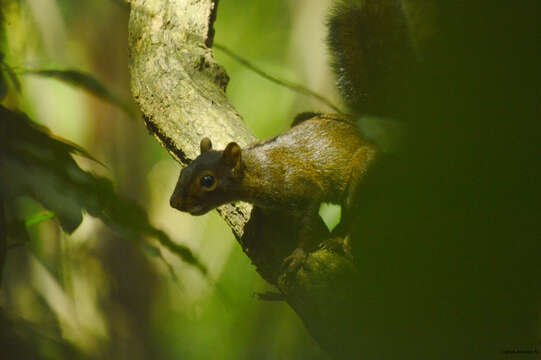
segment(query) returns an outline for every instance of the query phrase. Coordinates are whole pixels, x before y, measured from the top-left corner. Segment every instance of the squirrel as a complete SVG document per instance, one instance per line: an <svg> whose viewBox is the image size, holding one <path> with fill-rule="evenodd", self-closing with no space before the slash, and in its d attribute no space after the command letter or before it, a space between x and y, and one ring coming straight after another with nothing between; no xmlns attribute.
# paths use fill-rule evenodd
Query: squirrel
<svg viewBox="0 0 541 360"><path fill-rule="evenodd" d="M343 206L341 224L348 224L355 202L355 196L360 182L376 155L375 147L361 137L354 122L343 116L311 113L302 113L297 116L291 128L278 136L249 145L242 149L236 142L230 142L223 151L212 150L211 139L202 138L200 145L201 154L182 170L169 204L178 210L199 216L221 205L235 201L245 201L262 208L281 209L297 219L300 226L297 248L285 261L292 270L299 266L312 246L309 238L312 225L322 202L339 204Z"/></svg>
<svg viewBox="0 0 541 360"><path fill-rule="evenodd" d="M355 212L356 200L363 177L376 157L376 146L362 136L354 121L345 116L334 114L302 113L297 116L289 130L268 140L257 142L242 148L236 142L231 142L221 151L213 150L211 140L203 137L200 144L201 154L182 170L170 201L171 206L181 211L196 215L201 215L221 205L236 201L246 201L258 207L283 211L298 219L299 231L297 248L283 262L290 269L295 269L301 264L313 245L310 241L310 232L319 216L318 211L322 202L342 205L342 220L333 232L340 236L346 235ZM385 112L389 99L381 95L389 84L384 83L397 71L399 61L389 47L382 47L378 35L388 44L406 49L401 53L411 52L405 35L405 23L400 20L395 21L397 11L402 11L400 2L394 1L374 4L366 1L336 1L330 12L328 41L338 85L347 104L356 114ZM378 75L383 79L383 86L378 86ZM367 58L373 53L378 59Z"/></svg>

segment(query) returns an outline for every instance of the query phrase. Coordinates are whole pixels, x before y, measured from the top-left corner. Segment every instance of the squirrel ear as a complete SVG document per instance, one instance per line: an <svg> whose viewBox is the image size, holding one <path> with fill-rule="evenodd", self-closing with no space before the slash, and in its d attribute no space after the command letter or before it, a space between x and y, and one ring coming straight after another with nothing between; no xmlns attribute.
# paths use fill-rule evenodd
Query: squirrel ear
<svg viewBox="0 0 541 360"><path fill-rule="evenodd" d="M207 137L206 137L202 139L200 143L200 148L201 154L202 154L212 149L212 145L211 140Z"/></svg>
<svg viewBox="0 0 541 360"><path fill-rule="evenodd" d="M233 168L238 168L240 167L241 159L241 150L240 146L236 143L234 142L230 142L226 147L224 151L223 152L222 158L225 164Z"/></svg>

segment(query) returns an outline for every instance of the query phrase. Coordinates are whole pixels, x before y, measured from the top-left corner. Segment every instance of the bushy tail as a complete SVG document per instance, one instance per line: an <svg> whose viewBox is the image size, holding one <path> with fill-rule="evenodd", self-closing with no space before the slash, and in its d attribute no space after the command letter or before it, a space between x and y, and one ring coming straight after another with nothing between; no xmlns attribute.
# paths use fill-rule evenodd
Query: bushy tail
<svg viewBox="0 0 541 360"><path fill-rule="evenodd" d="M407 79L416 62L413 45L410 37L405 13L400 0L338 0L333 4L328 21L328 44L331 55L333 68L337 77L337 83L346 103L354 113L387 116L395 116L400 112L400 108L404 103L403 98L407 93Z"/></svg>

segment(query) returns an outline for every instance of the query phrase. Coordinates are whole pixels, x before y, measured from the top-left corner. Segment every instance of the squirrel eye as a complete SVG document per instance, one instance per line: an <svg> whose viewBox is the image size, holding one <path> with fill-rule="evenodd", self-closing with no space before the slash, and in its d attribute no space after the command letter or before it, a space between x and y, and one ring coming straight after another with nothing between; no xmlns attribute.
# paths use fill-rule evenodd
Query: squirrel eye
<svg viewBox="0 0 541 360"><path fill-rule="evenodd" d="M201 176L200 183L201 187L209 189L213 187L215 183L215 178L211 175L206 175L202 177Z"/></svg>

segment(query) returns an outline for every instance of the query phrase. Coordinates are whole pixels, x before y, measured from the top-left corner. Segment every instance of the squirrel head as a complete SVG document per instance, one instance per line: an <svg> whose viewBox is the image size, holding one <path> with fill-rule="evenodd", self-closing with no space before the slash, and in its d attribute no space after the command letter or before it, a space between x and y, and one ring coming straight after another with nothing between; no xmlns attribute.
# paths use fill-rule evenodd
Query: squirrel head
<svg viewBox="0 0 541 360"><path fill-rule="evenodd" d="M173 194L170 199L170 205L178 210L189 213L193 215L201 215L221 205L235 200L235 189L241 182L243 175L241 156L242 151L239 145L234 142L230 142L223 151L218 151L212 150L212 144L209 138L204 137L201 141L200 146L201 154L186 167L181 172Z"/></svg>

